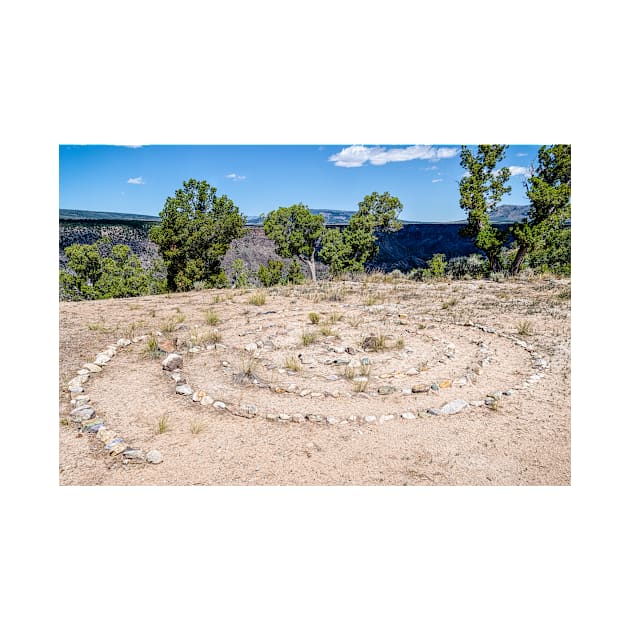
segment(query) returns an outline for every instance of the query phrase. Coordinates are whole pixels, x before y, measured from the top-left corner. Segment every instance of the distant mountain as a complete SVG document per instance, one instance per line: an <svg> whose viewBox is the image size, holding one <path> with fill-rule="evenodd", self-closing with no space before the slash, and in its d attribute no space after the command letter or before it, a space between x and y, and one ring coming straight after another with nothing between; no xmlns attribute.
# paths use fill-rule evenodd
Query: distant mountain
<svg viewBox="0 0 630 630"><path fill-rule="evenodd" d="M100 221L104 220L111 221L122 221L120 222L131 221L159 222L160 218L155 216L127 213L91 211L68 209L59 209L59 220L78 220L82 221L89 220Z"/></svg>
<svg viewBox="0 0 630 630"><path fill-rule="evenodd" d="M321 209L309 208L311 213L323 216L327 225L332 225L347 224L349 220L354 213L354 211L348 211L329 209ZM259 216L257 217L247 217L247 225L262 225L264 218Z"/></svg>

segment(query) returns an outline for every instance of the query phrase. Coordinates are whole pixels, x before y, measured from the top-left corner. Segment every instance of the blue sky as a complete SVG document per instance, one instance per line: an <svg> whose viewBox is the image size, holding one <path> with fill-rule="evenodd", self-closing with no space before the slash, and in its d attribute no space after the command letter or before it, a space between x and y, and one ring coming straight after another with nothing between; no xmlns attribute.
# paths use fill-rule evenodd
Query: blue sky
<svg viewBox="0 0 630 630"><path fill-rule="evenodd" d="M387 192L398 197L403 204L402 219L420 221L449 221L466 218L459 206L458 183L464 171L459 163L459 145L355 145L152 145L143 146L59 145L59 208L158 215L166 200L188 178L205 179L221 193L229 196L246 216L255 216L285 206L301 202L312 208L347 210L356 210L358 202L371 192ZM500 166L508 166L513 174L509 182L513 191L504 197L501 204L527 204L523 183L528 169L535 161L539 145L511 145Z"/></svg>

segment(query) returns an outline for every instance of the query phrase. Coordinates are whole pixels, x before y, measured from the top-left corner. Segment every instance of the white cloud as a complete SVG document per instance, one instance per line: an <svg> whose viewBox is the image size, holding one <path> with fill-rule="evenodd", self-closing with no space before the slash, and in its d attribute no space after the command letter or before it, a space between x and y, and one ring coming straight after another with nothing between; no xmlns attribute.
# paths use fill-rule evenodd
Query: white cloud
<svg viewBox="0 0 630 630"><path fill-rule="evenodd" d="M141 177L129 178L127 181L128 184L133 184L138 185L145 184L142 177L140 176Z"/></svg>
<svg viewBox="0 0 630 630"><path fill-rule="evenodd" d="M423 145L415 145L404 148L385 149L381 147L367 147L363 145L352 145L329 157L329 161L334 162L336 166L348 168L359 167L368 162L374 165L382 165L392 162L400 162L418 159L423 160L436 160L454 157L458 152L458 148L439 148Z"/></svg>
<svg viewBox="0 0 630 630"><path fill-rule="evenodd" d="M238 175L235 173L231 173L226 175L224 177L233 181L241 181L246 179L246 177L242 175Z"/></svg>
<svg viewBox="0 0 630 630"><path fill-rule="evenodd" d="M441 182L444 180L441 178L436 178L431 180L431 183L436 183Z"/></svg>
<svg viewBox="0 0 630 630"><path fill-rule="evenodd" d="M527 155L527 153L525 153L519 152L521 153L516 153L517 157L526 157Z"/></svg>
<svg viewBox="0 0 630 630"><path fill-rule="evenodd" d="M508 166L510 173L511 177L519 175L524 175L529 177L532 171L530 167L514 166Z"/></svg>

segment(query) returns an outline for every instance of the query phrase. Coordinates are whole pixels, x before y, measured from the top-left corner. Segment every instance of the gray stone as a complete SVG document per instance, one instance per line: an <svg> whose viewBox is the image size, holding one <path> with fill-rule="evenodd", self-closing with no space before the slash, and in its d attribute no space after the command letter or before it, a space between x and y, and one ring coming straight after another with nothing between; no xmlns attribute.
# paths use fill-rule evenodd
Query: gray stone
<svg viewBox="0 0 630 630"><path fill-rule="evenodd" d="M83 384L88 381L89 377L86 375L80 375L71 379L68 383L68 389L76 388L81 386Z"/></svg>
<svg viewBox="0 0 630 630"><path fill-rule="evenodd" d="M334 375L328 375L326 378L327 380L334 381L338 380L339 378L338 376L333 374Z"/></svg>
<svg viewBox="0 0 630 630"><path fill-rule="evenodd" d="M306 418L310 421L315 422L325 422L325 418L322 415L318 414L307 414Z"/></svg>
<svg viewBox="0 0 630 630"><path fill-rule="evenodd" d="M254 417L257 413L257 408L255 404L250 403L248 404L245 403L240 405L238 409L239 415L242 415L246 417Z"/></svg>
<svg viewBox="0 0 630 630"><path fill-rule="evenodd" d="M91 371L85 368L82 368L77 371L77 375L81 376L82 375L89 375Z"/></svg>
<svg viewBox="0 0 630 630"><path fill-rule="evenodd" d="M363 357L361 360L361 364L364 365L368 365L370 364L370 360L369 357Z"/></svg>
<svg viewBox="0 0 630 630"><path fill-rule="evenodd" d="M163 460L162 454L157 450L152 450L147 453L145 458L148 463L154 464L158 464L162 462Z"/></svg>
<svg viewBox="0 0 630 630"><path fill-rule="evenodd" d="M79 407L73 410L70 414L75 422L79 422L93 418L95 415L95 410L91 407L86 405L86 406Z"/></svg>
<svg viewBox="0 0 630 630"><path fill-rule="evenodd" d="M193 394L193 390L191 386L187 384L181 384L177 386L175 390L177 394L189 396Z"/></svg>
<svg viewBox="0 0 630 630"><path fill-rule="evenodd" d="M431 415L440 415L441 413L440 409L430 408L428 410L427 408L427 413Z"/></svg>
<svg viewBox="0 0 630 630"><path fill-rule="evenodd" d="M458 413L464 410L468 407L467 401L459 399L450 402L443 406L440 410L442 414L447 414L449 415Z"/></svg>
<svg viewBox="0 0 630 630"><path fill-rule="evenodd" d="M212 403L212 406L216 408L217 409L226 409L226 405L224 402L217 400Z"/></svg>
<svg viewBox="0 0 630 630"><path fill-rule="evenodd" d="M382 386L378 388L378 394L383 395L387 395L392 394L396 392L396 388L391 386Z"/></svg>
<svg viewBox="0 0 630 630"><path fill-rule="evenodd" d="M350 363L350 359L344 358L334 359L333 363L337 365L349 365Z"/></svg>
<svg viewBox="0 0 630 630"><path fill-rule="evenodd" d="M123 457L128 460L135 463L139 463L145 461L145 456L143 452L138 449L128 448L122 452Z"/></svg>
<svg viewBox="0 0 630 630"><path fill-rule="evenodd" d="M93 363L87 363L83 365L83 368L87 369L91 372L93 373L97 373L102 371L101 367Z"/></svg>
<svg viewBox="0 0 630 630"><path fill-rule="evenodd" d="M162 362L162 366L164 370L172 371L174 370L183 368L183 358L181 355L174 353L170 353Z"/></svg>

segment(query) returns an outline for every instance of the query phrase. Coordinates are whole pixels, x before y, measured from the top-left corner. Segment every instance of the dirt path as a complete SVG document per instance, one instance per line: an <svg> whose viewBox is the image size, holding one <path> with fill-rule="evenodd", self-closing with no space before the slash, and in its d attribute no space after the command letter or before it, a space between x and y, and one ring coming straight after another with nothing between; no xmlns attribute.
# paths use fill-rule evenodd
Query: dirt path
<svg viewBox="0 0 630 630"><path fill-rule="evenodd" d="M378 276L365 281L268 289L264 305L250 304L254 291L221 290L60 305L60 485L570 485L570 282L566 280L441 282L437 283L389 282ZM192 388L226 404L226 410L192 401L190 396L175 394L175 382L148 351L148 338L118 349L116 355L84 385L99 418L135 449L161 451L162 464L126 463L121 455L109 456L95 435L81 432L69 417L72 407L65 386L83 364L117 339L151 335L158 330L160 341L173 340L185 359L181 375ZM462 413L433 415L426 409L438 409L457 398L470 403ZM233 414L244 405L255 405L254 417ZM491 403L486 396L497 391L510 392ZM410 393L410 389L433 385L435 391ZM540 380L524 385L534 374L543 374Z"/></svg>

